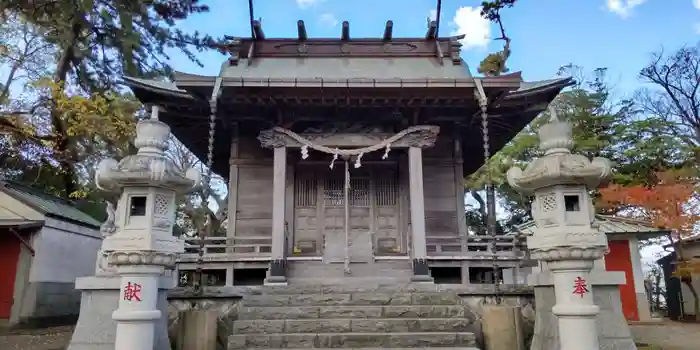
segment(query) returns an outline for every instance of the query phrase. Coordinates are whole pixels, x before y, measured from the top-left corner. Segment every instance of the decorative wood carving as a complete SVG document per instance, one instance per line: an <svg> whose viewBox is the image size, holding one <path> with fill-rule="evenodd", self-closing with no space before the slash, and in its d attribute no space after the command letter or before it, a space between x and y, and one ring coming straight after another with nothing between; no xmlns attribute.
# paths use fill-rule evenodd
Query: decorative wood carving
<svg viewBox="0 0 700 350"><path fill-rule="evenodd" d="M424 148L433 146L440 130L438 126L415 126L395 134L378 133L374 134L348 133L337 133L303 134L297 135L302 138L319 146L345 148L354 148L375 146L392 138L397 138L389 142L391 148L404 147L419 147ZM285 133L286 129L278 128L272 128L260 132L258 139L263 147L269 148L284 147L302 147L302 143Z"/></svg>

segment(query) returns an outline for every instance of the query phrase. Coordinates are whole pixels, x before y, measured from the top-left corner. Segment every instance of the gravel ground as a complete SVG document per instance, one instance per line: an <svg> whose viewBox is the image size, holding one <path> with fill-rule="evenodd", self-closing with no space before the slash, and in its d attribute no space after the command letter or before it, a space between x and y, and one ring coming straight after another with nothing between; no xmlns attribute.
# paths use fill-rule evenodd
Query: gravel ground
<svg viewBox="0 0 700 350"><path fill-rule="evenodd" d="M630 324L631 331L636 342L657 346L664 350L696 350L700 349L700 324L696 323L682 323L667 321L656 323L648 323Z"/></svg>
<svg viewBox="0 0 700 350"><path fill-rule="evenodd" d="M654 346L664 350L700 350L700 324L679 323L667 321L658 323L647 323L631 324L630 328L636 342ZM0 349L5 350L63 350L68 344L72 331L72 327L57 327L53 328L16 331L5 334L0 334Z"/></svg>
<svg viewBox="0 0 700 350"><path fill-rule="evenodd" d="M15 331L0 335L0 349L5 350L64 350L69 343L73 327L55 327L52 328Z"/></svg>

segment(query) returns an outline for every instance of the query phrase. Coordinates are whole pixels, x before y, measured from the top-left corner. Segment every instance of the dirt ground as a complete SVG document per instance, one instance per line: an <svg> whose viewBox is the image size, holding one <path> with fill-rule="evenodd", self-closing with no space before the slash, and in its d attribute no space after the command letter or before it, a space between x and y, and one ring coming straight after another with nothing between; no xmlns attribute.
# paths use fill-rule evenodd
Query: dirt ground
<svg viewBox="0 0 700 350"><path fill-rule="evenodd" d="M686 324L667 321L659 323L631 324L630 328L637 343L651 345L650 349L658 350L700 350L700 324ZM0 335L0 349L5 350L64 350L68 344L72 331L72 327L58 327L54 328L16 331Z"/></svg>
<svg viewBox="0 0 700 350"><path fill-rule="evenodd" d="M652 345L664 350L696 350L700 349L700 323L681 323L668 321L664 321L659 323L646 323L630 324L631 331L636 342Z"/></svg>
<svg viewBox="0 0 700 350"><path fill-rule="evenodd" d="M0 349L5 350L64 350L68 345L72 333L73 327L56 327L52 328L15 331L7 333L0 334Z"/></svg>

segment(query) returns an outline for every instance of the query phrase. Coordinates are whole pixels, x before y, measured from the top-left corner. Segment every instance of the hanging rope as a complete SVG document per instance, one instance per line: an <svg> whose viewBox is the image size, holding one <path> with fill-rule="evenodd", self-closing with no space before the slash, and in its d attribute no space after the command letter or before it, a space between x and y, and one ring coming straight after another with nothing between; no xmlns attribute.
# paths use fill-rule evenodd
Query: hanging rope
<svg viewBox="0 0 700 350"><path fill-rule="evenodd" d="M207 174L205 178L206 184L203 189L204 205L208 208L210 202L209 198L211 194L211 180L213 173L213 156L215 140L217 103L222 82L221 73L215 84L210 102L210 109L209 128L207 158L206 162ZM199 246L198 255L196 263L195 278L193 282L193 288L196 295L202 293L204 284L203 265L203 257L205 249L205 239L210 236L212 232L213 219L209 214L205 228L199 230Z"/></svg>
<svg viewBox="0 0 700 350"><path fill-rule="evenodd" d="M261 138L271 137L270 133L279 133L289 137L301 145L301 151L302 159L307 159L309 148L323 153L332 154L333 158L329 167L332 169L339 156L348 157L353 156L357 156L354 167L358 169L361 165L361 159L364 154L384 149L385 152L381 159L387 158L393 144L410 134L417 133L426 133L425 138L434 140L439 132L439 126L413 126L403 130L396 134L381 141L374 145L361 148L351 149L346 149L332 148L317 144L288 129L276 127L270 130L262 131Z"/></svg>
<svg viewBox="0 0 700 350"><path fill-rule="evenodd" d="M349 225L350 211L349 202L350 180L349 160L345 158L344 195L344 204L345 232L344 262L345 274L351 274L350 266L349 247Z"/></svg>
<svg viewBox="0 0 700 350"><path fill-rule="evenodd" d="M500 288L500 272L497 255L498 249L495 214L495 193L491 175L488 165L491 156L490 147L489 131L488 108L488 101L480 79L476 79L477 95L481 109L482 125L482 138L484 159L484 163L486 174L485 188L486 192L487 216L486 221L487 231L491 238L491 248L493 272L493 281L495 298L497 304L501 304L502 298Z"/></svg>

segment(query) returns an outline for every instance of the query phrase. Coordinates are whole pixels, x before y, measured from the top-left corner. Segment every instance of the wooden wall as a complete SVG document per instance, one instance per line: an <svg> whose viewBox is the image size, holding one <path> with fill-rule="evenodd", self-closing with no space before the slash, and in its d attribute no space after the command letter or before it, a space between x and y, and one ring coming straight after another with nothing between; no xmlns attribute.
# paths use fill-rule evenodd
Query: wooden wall
<svg viewBox="0 0 700 350"><path fill-rule="evenodd" d="M234 219L235 227L231 227L232 222L229 223L229 236L243 237L248 236L271 236L272 222L272 175L272 151L261 148L257 138L238 138L232 148L231 180L237 183L237 191L232 183L230 201L237 201L229 204L229 217ZM456 158L453 138L449 135L440 135L434 147L423 150L423 166L426 228L429 246L431 242L430 237L441 236L456 237L460 235L459 220L464 220L463 211L458 208L463 202L463 191L461 187L461 160ZM401 196L407 201L409 196L407 174L401 174ZM408 205L402 205L404 213L401 217L409 219ZM400 164L401 171L407 171L407 164ZM293 192L288 192L288 201L293 201ZM401 162L407 162L406 157L401 157ZM293 218L287 218L287 222L294 222ZM402 229L406 229L408 225L402 224ZM439 242L446 242L443 237ZM288 162L292 158L288 154Z"/></svg>
<svg viewBox="0 0 700 350"><path fill-rule="evenodd" d="M454 160L454 141L450 135L441 134L434 147L423 150L423 169L425 206L426 228L426 241L430 254L432 249L431 245L439 243L458 243L456 239L447 240L446 237L455 237L459 235L458 212L456 196L457 184L463 182L455 178L455 167L462 167ZM433 237L445 237L438 240Z"/></svg>
<svg viewBox="0 0 700 350"><path fill-rule="evenodd" d="M239 237L252 236L271 236L272 226L273 177L272 156L272 151L260 147L259 141L254 138L239 138L237 154L233 161L232 167L237 167L237 176L238 184L236 194L235 235Z"/></svg>

